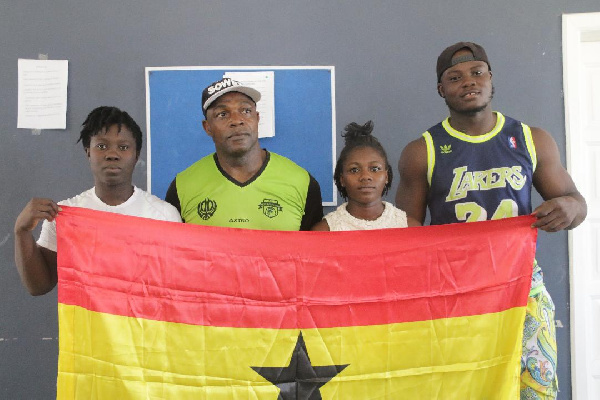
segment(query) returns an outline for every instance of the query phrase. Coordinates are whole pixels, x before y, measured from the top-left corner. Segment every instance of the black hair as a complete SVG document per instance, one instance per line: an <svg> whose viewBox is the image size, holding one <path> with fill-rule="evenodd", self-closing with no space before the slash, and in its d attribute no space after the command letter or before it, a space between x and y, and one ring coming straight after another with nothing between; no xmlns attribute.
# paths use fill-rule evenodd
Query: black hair
<svg viewBox="0 0 600 400"><path fill-rule="evenodd" d="M385 150L376 137L372 135L374 125L372 120L368 120L363 126L353 122L349 124L344 128L345 132L341 134L345 139L345 145L341 152L336 164L334 175L334 180L337 188L341 196L347 200L347 194L346 190L341 183L341 176L343 172L343 166L350 152L357 148L364 147L370 147L380 154L384 160L386 169L388 176L388 181L385 186L383 191L382 196L386 195L391 187L393 175L392 169Z"/></svg>
<svg viewBox="0 0 600 400"><path fill-rule="evenodd" d="M101 106L96 108L89 113L82 125L82 128L78 142L81 141L85 150L90 147L91 137L109 129L113 125L117 124L120 132L123 125L131 131L136 143L136 153L139 155L142 145L142 133L140 128L130 115L126 112L114 107Z"/></svg>

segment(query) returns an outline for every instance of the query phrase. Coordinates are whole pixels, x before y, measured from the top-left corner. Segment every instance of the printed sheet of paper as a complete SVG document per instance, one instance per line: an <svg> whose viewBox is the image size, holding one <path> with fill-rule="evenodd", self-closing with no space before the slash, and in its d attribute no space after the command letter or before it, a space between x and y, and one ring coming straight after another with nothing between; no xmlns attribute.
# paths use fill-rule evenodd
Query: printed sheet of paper
<svg viewBox="0 0 600 400"><path fill-rule="evenodd" d="M17 127L31 129L66 129L68 66L68 60L38 60L18 59L18 118Z"/></svg>
<svg viewBox="0 0 600 400"><path fill-rule="evenodd" d="M258 90L261 94L261 99L257 104L257 110L260 114L259 129L259 138L266 137L271 137L275 136L275 128L274 121L275 117L274 102L274 71L260 71L256 72L226 72L223 76L241 82Z"/></svg>

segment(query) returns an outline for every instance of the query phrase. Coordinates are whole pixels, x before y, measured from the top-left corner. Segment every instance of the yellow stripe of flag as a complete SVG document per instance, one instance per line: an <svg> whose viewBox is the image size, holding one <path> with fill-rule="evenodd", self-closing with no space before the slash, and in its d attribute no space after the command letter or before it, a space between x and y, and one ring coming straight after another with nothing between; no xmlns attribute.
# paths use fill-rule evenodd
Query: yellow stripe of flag
<svg viewBox="0 0 600 400"><path fill-rule="evenodd" d="M199 399L277 399L279 389L250 368L259 366L284 367L289 364L299 335L298 329L235 328L199 326L126 317L94 312L80 307L59 304L59 319L77 327L76 333L61 323L58 391L63 399ZM517 307L501 312L471 316L382 325L310 329L303 329L302 333L311 364L316 366L348 365L319 390L323 399L460 399L479 398L483 392L496 399L517 398L521 335L524 317L524 307Z"/></svg>

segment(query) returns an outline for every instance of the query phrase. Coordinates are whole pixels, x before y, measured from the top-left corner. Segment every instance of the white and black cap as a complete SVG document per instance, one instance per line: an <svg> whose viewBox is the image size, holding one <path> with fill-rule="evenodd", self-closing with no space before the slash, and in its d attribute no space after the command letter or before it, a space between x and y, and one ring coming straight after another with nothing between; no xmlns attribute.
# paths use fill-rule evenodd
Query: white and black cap
<svg viewBox="0 0 600 400"><path fill-rule="evenodd" d="M250 98L256 103L260 100L261 96L259 91L238 81L228 78L221 79L221 80L214 82L204 89L202 93L202 107L205 118L207 110L214 101L224 94L231 92L239 92L244 94Z"/></svg>

